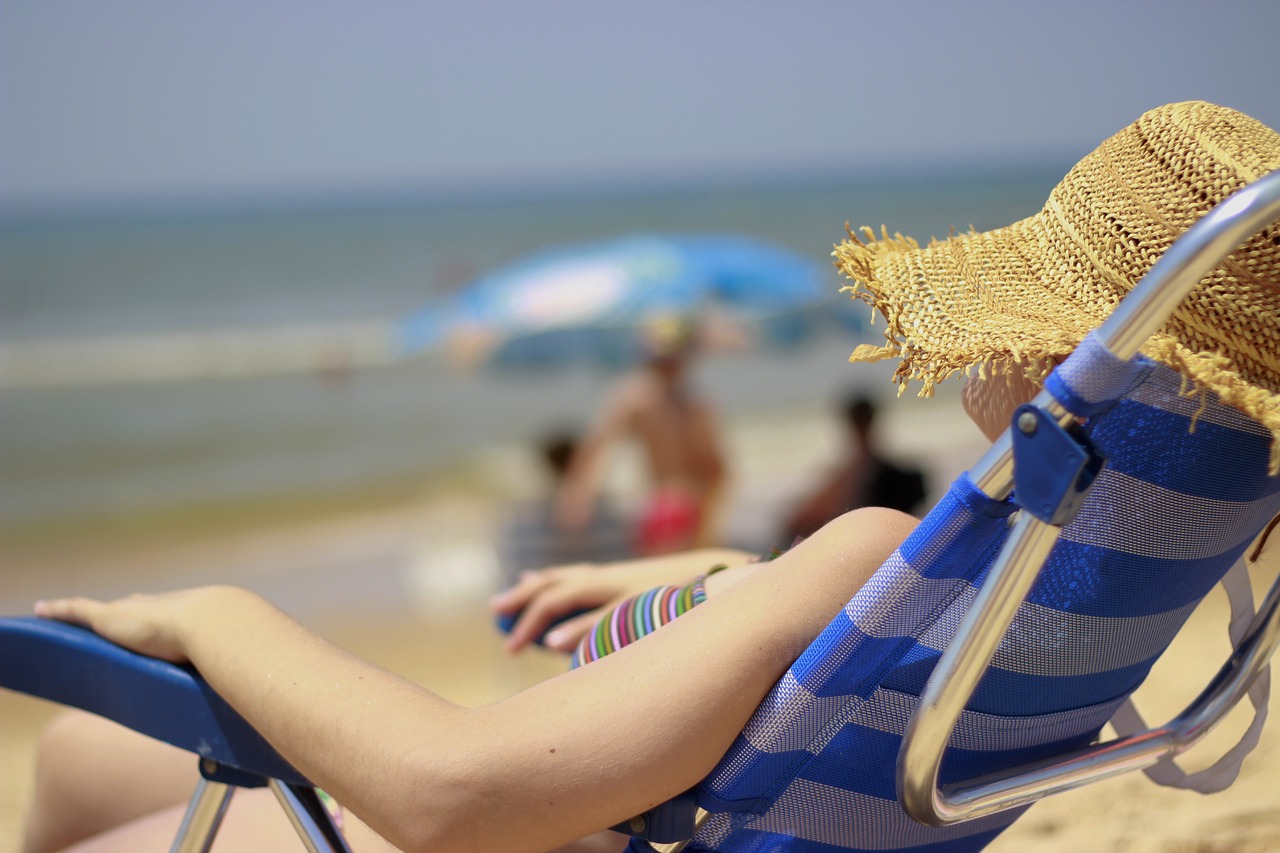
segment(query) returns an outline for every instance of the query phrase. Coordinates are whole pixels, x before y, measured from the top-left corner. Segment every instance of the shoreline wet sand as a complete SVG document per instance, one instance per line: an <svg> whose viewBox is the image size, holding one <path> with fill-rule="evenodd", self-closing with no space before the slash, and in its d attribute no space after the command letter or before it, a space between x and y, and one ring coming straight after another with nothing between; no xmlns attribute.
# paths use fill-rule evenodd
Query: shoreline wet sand
<svg viewBox="0 0 1280 853"><path fill-rule="evenodd" d="M458 474L421 487L355 496L347 506L316 505L260 515L255 523L233 517L149 530L145 523L81 527L73 536L27 536L5 542L0 588L0 613L26 613L35 598L74 593L104 596L214 582L234 582L256 589L328 639L463 704L487 703L562 670L562 657L541 651L512 658L503 652L484 601L502 580L490 546L504 500L535 486L513 461L513 452L498 450ZM1213 797L1159 788L1136 773L1042 801L989 848L994 853L1094 850L1121 853L1259 853L1280 848L1280 792L1271 776L1280 759L1280 726L1272 721L1232 789ZM769 527L779 509L816 475L835 446L828 411L760 417L732 426L728 441L739 463L726 534L744 537ZM953 397L924 402L905 397L886 409L885 436L894 452L911 453L928 468L934 494L977 457L985 445L963 418ZM1139 692L1140 705L1151 722L1163 721L1183 707L1227 655L1225 597L1214 591ZM17 850L38 732L57 709L38 700L0 691L0 850ZM1225 750L1248 722L1240 709L1182 762L1187 767L1203 766ZM502 488L476 470L502 469ZM1261 595L1274 578L1254 577L1255 589ZM957 423L940 441L938 424Z"/></svg>

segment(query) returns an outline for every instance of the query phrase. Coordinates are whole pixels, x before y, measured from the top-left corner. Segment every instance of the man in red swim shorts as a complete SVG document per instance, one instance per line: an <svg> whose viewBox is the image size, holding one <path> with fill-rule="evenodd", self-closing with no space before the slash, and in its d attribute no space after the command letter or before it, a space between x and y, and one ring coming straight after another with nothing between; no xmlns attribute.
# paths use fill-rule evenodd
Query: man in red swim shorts
<svg viewBox="0 0 1280 853"><path fill-rule="evenodd" d="M645 555L669 553L686 549L697 543L702 517L701 507L692 497L675 490L671 490L658 493L651 497L639 519L635 534L634 548L637 553Z"/></svg>
<svg viewBox="0 0 1280 853"><path fill-rule="evenodd" d="M667 553L714 541L715 504L722 490L725 472L717 423L712 408L691 390L687 377L690 360L697 346L696 329L692 321L670 318L651 322L645 329L646 362L643 368L625 377L607 400L595 423L585 436L571 464L559 496L557 517L566 530L584 529L591 516L597 494L603 458L612 443L627 437L637 442L642 452L651 495L639 520L635 538L637 552L644 555Z"/></svg>

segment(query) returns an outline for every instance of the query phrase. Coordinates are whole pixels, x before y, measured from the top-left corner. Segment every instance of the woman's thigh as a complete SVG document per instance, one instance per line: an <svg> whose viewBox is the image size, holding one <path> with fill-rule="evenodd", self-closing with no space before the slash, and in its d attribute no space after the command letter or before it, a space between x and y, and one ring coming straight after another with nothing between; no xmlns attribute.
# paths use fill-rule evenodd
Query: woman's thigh
<svg viewBox="0 0 1280 853"><path fill-rule="evenodd" d="M275 853L279 851L302 850L303 845L275 797L268 789L237 789L218 830L212 849L213 853ZM134 820L91 838L70 849L66 853L148 853L152 851L167 851L181 823L185 806L170 807ZM344 833L353 853L394 853L395 848L350 814L344 816Z"/></svg>
<svg viewBox="0 0 1280 853"><path fill-rule="evenodd" d="M167 851L176 834L188 801L200 778L195 755L152 739L98 716L71 710L56 717L43 735L37 766L36 796L28 823L28 849L42 853L73 845L76 851ZM302 849L300 840L272 793L266 789L236 789L215 840L214 851L268 851ZM356 853L381 853L394 849L353 816L345 815L344 830Z"/></svg>
<svg viewBox="0 0 1280 853"><path fill-rule="evenodd" d="M33 799L26 826L26 850L33 853L55 850L139 817L186 801L199 779L196 757L98 716L79 711L68 711L55 718L42 735L37 758Z"/></svg>
<svg viewBox="0 0 1280 853"><path fill-rule="evenodd" d="M188 801L199 780L196 755L144 736L104 718L79 711L68 711L55 718L42 736L37 764L36 796L27 823L27 851L45 853L79 843L74 849L88 851L165 851L175 837ZM216 839L214 850L236 851L301 849L301 843L274 796L267 789L236 790ZM356 853L390 851L394 849L354 816L345 814L344 831Z"/></svg>
<svg viewBox="0 0 1280 853"><path fill-rule="evenodd" d="M276 853L280 851L303 850L301 842L272 794L267 789L237 790L234 795L212 847L212 853ZM184 807L173 807L136 820L70 848L64 853L145 853L168 850L182 819ZM397 849L348 812L344 817L343 833L353 853L398 853ZM552 853L615 853L626 846L627 837L611 832L603 832L561 848Z"/></svg>
<svg viewBox="0 0 1280 853"><path fill-rule="evenodd" d="M79 711L68 711L55 719L43 736L37 770L36 797L28 823L28 850L40 853L71 847L77 853L166 851L175 837L190 796L199 781L196 756L134 732L109 720ZM236 790L215 840L213 851L271 851L301 849L301 842L273 794L266 789ZM393 853L397 849L348 811L343 814L343 832L354 853ZM562 848L562 853L599 853L619 850L627 844L625 837L607 831Z"/></svg>

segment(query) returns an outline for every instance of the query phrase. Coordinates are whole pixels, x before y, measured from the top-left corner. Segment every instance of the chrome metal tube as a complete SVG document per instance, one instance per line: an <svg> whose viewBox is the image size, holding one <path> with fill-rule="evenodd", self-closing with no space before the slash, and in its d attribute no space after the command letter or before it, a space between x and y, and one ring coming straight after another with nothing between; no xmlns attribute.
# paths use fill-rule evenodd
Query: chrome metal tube
<svg viewBox="0 0 1280 853"><path fill-rule="evenodd" d="M1194 702L1167 726L1175 733L1178 752L1184 751L1197 741L1219 721L1244 697L1250 685L1266 666L1270 658L1280 645L1280 576L1272 586L1236 650Z"/></svg>
<svg viewBox="0 0 1280 853"><path fill-rule="evenodd" d="M1010 493L1013 487L1014 465L1011 431L1007 428L969 472L974 485L988 496L996 500L1004 500ZM1075 421L1074 417L1047 391L1042 391L1031 402L1063 426Z"/></svg>
<svg viewBox="0 0 1280 853"><path fill-rule="evenodd" d="M1177 307L1196 285L1249 237L1280 218L1280 171L1275 171L1234 194L1203 217L1174 243L1101 325L1097 332L1098 340L1118 358L1126 360L1133 357L1149 337L1164 325ZM970 473L976 485L986 494L997 499L1005 498L1012 481L1012 451L1007 432L995 442Z"/></svg>
<svg viewBox="0 0 1280 853"><path fill-rule="evenodd" d="M677 842L663 843L648 841L643 842L650 848L651 853L679 853L684 850L691 841L693 836L706 822L709 818L711 813L700 807L696 810L691 837Z"/></svg>
<svg viewBox="0 0 1280 853"><path fill-rule="evenodd" d="M976 487L989 497L998 500L1004 500L1012 490L1013 476L1013 458L1011 434L1007 428L970 470L969 474Z"/></svg>
<svg viewBox="0 0 1280 853"><path fill-rule="evenodd" d="M936 795L938 773L948 740L964 708L1038 573L1029 571L1011 571L1011 567L1030 565L1039 566L1057 541L1060 530L1023 511L975 600L958 627L955 638L940 658L909 723L899 755L898 770L900 793L906 813L924 823L939 825L957 820L950 803Z"/></svg>
<svg viewBox="0 0 1280 853"><path fill-rule="evenodd" d="M1183 712L1168 723L1139 735L1095 745L1057 758L1031 764L938 790L935 783L926 802L903 803L910 814L936 825L975 818L1036 801L1041 798L1135 770L1146 768L1165 758L1173 758L1193 747L1237 704L1280 645L1280 579L1276 580L1236 652L1231 656L1205 690Z"/></svg>
<svg viewBox="0 0 1280 853"><path fill-rule="evenodd" d="M170 848L171 853L208 853L235 789L232 785L210 781L202 777L191 797L176 836Z"/></svg>
<svg viewBox="0 0 1280 853"><path fill-rule="evenodd" d="M267 784L278 800L306 849L310 853L352 853L344 837L320 802L318 794L313 788L292 785L276 779L270 779Z"/></svg>

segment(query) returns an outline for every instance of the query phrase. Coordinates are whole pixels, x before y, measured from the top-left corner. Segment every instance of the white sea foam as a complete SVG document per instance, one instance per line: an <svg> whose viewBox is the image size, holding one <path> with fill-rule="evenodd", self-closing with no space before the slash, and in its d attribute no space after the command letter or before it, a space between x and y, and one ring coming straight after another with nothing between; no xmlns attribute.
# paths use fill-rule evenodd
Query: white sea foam
<svg viewBox="0 0 1280 853"><path fill-rule="evenodd" d="M367 321L363 322L293 325L273 328L231 329L9 342L0 342L0 389L97 386L115 383L164 382L304 373L339 374L353 369L384 366L393 361L393 327L389 322Z"/></svg>

